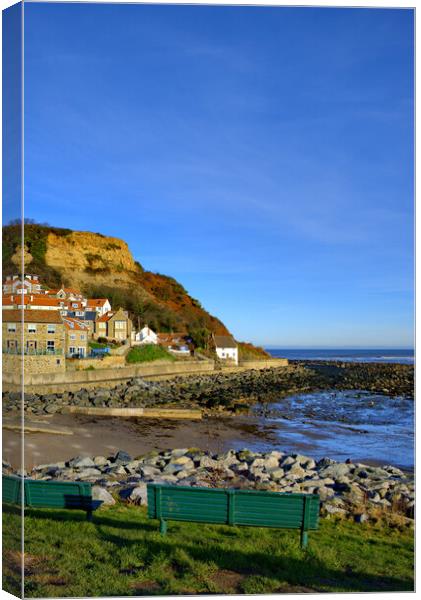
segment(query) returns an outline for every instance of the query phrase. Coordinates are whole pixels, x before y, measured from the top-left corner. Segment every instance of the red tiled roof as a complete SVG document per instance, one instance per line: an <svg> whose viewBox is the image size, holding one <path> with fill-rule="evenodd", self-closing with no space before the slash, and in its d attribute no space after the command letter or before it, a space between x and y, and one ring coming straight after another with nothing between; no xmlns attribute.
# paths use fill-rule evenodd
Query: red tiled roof
<svg viewBox="0 0 421 600"><path fill-rule="evenodd" d="M19 305L42 306L50 306L59 307L59 300L55 298L51 298L47 297L43 294L27 294L23 295L17 294L9 294L7 295L3 295L3 305Z"/></svg>
<svg viewBox="0 0 421 600"><path fill-rule="evenodd" d="M5 310L3 313L3 322L15 322L17 323L22 321L22 314L23 312L25 322L34 323L51 323L62 324L63 322L60 314L58 311L40 310Z"/></svg>
<svg viewBox="0 0 421 600"><path fill-rule="evenodd" d="M95 306L101 307L102 306L106 303L108 299L104 298L100 298L102 299L89 299L87 300L87 304L88 308L90 306L94 307Z"/></svg>
<svg viewBox="0 0 421 600"><path fill-rule="evenodd" d="M96 322L107 322L114 314L114 312L113 311L109 311L96 320Z"/></svg>

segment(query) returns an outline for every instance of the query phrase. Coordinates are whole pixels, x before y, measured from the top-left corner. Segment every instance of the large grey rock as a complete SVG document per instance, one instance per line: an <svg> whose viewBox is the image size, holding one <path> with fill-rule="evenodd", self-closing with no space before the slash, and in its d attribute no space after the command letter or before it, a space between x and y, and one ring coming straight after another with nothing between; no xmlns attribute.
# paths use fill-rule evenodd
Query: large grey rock
<svg viewBox="0 0 421 600"><path fill-rule="evenodd" d="M142 466L140 469L141 474L144 476L150 477L155 475L159 475L161 473L159 469L155 467L151 466Z"/></svg>
<svg viewBox="0 0 421 600"><path fill-rule="evenodd" d="M290 479L293 475L296 479L299 478L304 478L306 475L306 470L297 463L293 464L293 466L292 464L286 472L286 477Z"/></svg>
<svg viewBox="0 0 421 600"><path fill-rule="evenodd" d="M72 459L68 462L68 466L74 468L82 469L90 467L94 467L96 466L94 462L91 458L87 457L81 457L79 456Z"/></svg>
<svg viewBox="0 0 421 600"><path fill-rule="evenodd" d="M130 454L122 450L119 450L115 455L113 459L114 463L127 463L132 461L133 460Z"/></svg>
<svg viewBox="0 0 421 600"><path fill-rule="evenodd" d="M94 464L99 467L104 466L108 466L110 463L110 461L106 458L103 456L95 456L93 459Z"/></svg>
<svg viewBox="0 0 421 600"><path fill-rule="evenodd" d="M319 496L321 501L323 502L332 498L336 495L333 489L328 487L322 486L318 487L315 491Z"/></svg>
<svg viewBox="0 0 421 600"><path fill-rule="evenodd" d="M119 464L108 467L105 467L104 472L108 474L116 476L121 475L126 475L127 473L123 465Z"/></svg>
<svg viewBox="0 0 421 600"><path fill-rule="evenodd" d="M339 463L330 465L322 469L319 473L320 477L323 478L327 477L335 479L335 480L340 478L349 474L350 470L350 466L344 463Z"/></svg>
<svg viewBox="0 0 421 600"><path fill-rule="evenodd" d="M188 457L186 456L182 456L180 457L170 461L169 465L181 466L186 469L192 469L194 468L194 464L192 460Z"/></svg>
<svg viewBox="0 0 421 600"><path fill-rule="evenodd" d="M176 449L172 450L171 455L175 458L179 458L186 455L188 451L187 447L182 449Z"/></svg>
<svg viewBox="0 0 421 600"><path fill-rule="evenodd" d="M279 468L270 469L268 472L268 474L272 480L278 481L282 479L284 475L285 474L283 469L278 467Z"/></svg>
<svg viewBox="0 0 421 600"><path fill-rule="evenodd" d="M101 477L102 474L100 470L95 468L87 468L83 470L78 474L78 478L81 479L92 479Z"/></svg>
<svg viewBox="0 0 421 600"><path fill-rule="evenodd" d="M101 501L104 505L114 505L116 502L112 495L106 490L102 487L101 487L97 485L92 487L92 496L93 500L97 500Z"/></svg>
<svg viewBox="0 0 421 600"><path fill-rule="evenodd" d="M163 469L162 474L175 474L181 471L185 470L185 469L184 465L180 464L176 464L170 463Z"/></svg>
<svg viewBox="0 0 421 600"><path fill-rule="evenodd" d="M273 456L264 459L263 464L264 469L267 471L279 467L279 459Z"/></svg>
<svg viewBox="0 0 421 600"><path fill-rule="evenodd" d="M124 466L128 473L133 474L137 471L140 465L141 464L139 460L135 460L130 462L129 461L126 465L125 463Z"/></svg>
<svg viewBox="0 0 421 600"><path fill-rule="evenodd" d="M129 501L135 504L140 505L147 505L147 488L146 484L140 484L132 490L128 498Z"/></svg>

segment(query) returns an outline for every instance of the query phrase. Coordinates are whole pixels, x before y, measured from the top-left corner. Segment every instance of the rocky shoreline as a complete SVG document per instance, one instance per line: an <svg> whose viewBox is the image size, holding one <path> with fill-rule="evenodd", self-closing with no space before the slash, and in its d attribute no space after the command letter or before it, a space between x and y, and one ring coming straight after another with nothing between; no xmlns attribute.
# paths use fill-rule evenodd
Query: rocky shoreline
<svg viewBox="0 0 421 600"><path fill-rule="evenodd" d="M184 448L153 452L134 458L121 450L112 456L76 457L67 461L37 466L24 475L33 479L44 480L83 481L92 483L94 499L102 500L105 505L114 504L118 501L139 504L147 504L146 484L150 482L189 486L255 489L294 493L316 493L321 497L321 514L326 517L333 515L353 519L358 522L375 521L387 514L399 515L404 521L414 519L414 476L392 466L375 467L359 463L342 463L326 458L316 461L310 457L298 454L288 454L278 451L263 453L255 452L245 449L238 451L232 450L219 454ZM14 473L10 465L3 461L3 473Z"/></svg>
<svg viewBox="0 0 421 600"><path fill-rule="evenodd" d="M264 396L266 402L272 393L275 399L291 394L324 390L341 390L350 389L371 391L387 395L413 397L414 391L414 369L412 365L376 363L348 363L336 361L307 362L297 361L287 367L224 373L179 377L158 381L147 381L141 378L134 378L113 388L82 389L76 392L67 392L60 394L24 394L24 410L31 414L51 414L64 412L67 406L120 407L144 407L176 405L180 408L199 407L211 413L223 409L233 412L246 409ZM17 392L4 392L3 397L3 413L21 410L21 395Z"/></svg>

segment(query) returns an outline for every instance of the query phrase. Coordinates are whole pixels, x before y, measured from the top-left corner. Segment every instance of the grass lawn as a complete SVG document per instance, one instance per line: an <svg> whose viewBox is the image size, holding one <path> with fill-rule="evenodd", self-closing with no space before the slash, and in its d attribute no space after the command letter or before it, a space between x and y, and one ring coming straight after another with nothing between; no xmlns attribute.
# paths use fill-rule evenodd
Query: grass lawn
<svg viewBox="0 0 421 600"><path fill-rule="evenodd" d="M126 362L131 363L145 362L149 361L162 360L167 360L174 361L175 357L168 351L164 348L158 345L150 344L145 345L132 347L128 353L126 358Z"/></svg>
<svg viewBox="0 0 421 600"><path fill-rule="evenodd" d="M413 530L402 529L322 519L320 530L309 534L309 545L306 551L299 549L299 531L289 531L170 522L167 537L159 535L157 521L147 520L145 508L116 505L97 510L92 523L87 522L83 512L48 510L28 510L25 520L26 558L25 597L141 595L172 594L319 592L383 591L413 590ZM16 508L4 504L3 521L3 589L16 594L19 590L19 570L18 533L20 517Z"/></svg>

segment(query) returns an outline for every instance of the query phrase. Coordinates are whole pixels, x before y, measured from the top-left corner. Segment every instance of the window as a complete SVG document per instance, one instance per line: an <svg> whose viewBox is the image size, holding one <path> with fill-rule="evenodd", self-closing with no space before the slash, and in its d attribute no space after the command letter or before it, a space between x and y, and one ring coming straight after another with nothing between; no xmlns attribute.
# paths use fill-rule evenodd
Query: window
<svg viewBox="0 0 421 600"><path fill-rule="evenodd" d="M87 338L86 337L84 333L81 333L80 336L80 340L83 341Z"/></svg>
<svg viewBox="0 0 421 600"><path fill-rule="evenodd" d="M37 329L37 328L36 324L34 324L28 323L28 333L36 333Z"/></svg>
<svg viewBox="0 0 421 600"><path fill-rule="evenodd" d="M75 308L78 308L78 303L74 303L71 305Z"/></svg>
<svg viewBox="0 0 421 600"><path fill-rule="evenodd" d="M16 331L16 323L8 323L7 326L7 332L10 333L15 333Z"/></svg>
<svg viewBox="0 0 421 600"><path fill-rule="evenodd" d="M47 343L47 352L54 352L55 348L55 344L54 340L48 340Z"/></svg>
<svg viewBox="0 0 421 600"><path fill-rule="evenodd" d="M76 347L72 346L70 346L69 349L69 354L72 355L76 353Z"/></svg>
<svg viewBox="0 0 421 600"><path fill-rule="evenodd" d="M76 339L76 335L74 334L70 334L69 338L71 339L69 340L74 340Z"/></svg>
<svg viewBox="0 0 421 600"><path fill-rule="evenodd" d="M116 330L120 330L125 329L126 323L125 321L115 321L115 328Z"/></svg>
<svg viewBox="0 0 421 600"><path fill-rule="evenodd" d="M47 333L50 334L54 334L56 331L56 326L53 324L48 324L47 329Z"/></svg>
<svg viewBox="0 0 421 600"><path fill-rule="evenodd" d="M82 358L85 354L85 349L84 347L80 347L78 348L79 352L79 354Z"/></svg>

